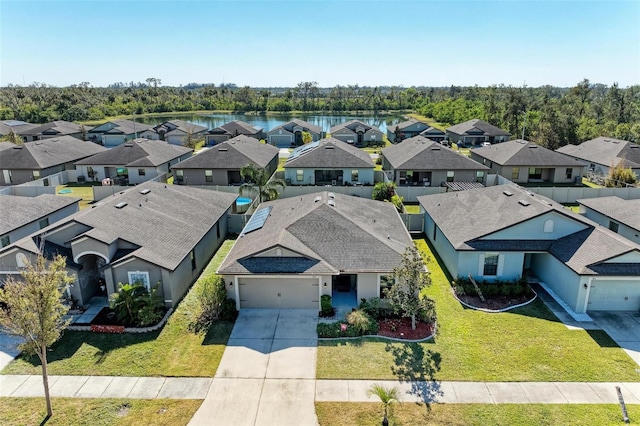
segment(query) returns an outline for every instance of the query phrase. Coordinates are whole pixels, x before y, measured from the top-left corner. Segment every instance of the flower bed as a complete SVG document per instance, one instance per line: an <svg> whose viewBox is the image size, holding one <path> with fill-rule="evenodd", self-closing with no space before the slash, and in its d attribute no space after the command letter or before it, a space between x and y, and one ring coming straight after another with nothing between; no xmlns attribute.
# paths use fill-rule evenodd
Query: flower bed
<svg viewBox="0 0 640 426"><path fill-rule="evenodd" d="M125 327L120 325L103 325L93 324L89 327L92 332L105 333L124 333L125 331Z"/></svg>
<svg viewBox="0 0 640 426"><path fill-rule="evenodd" d="M335 339L365 337L384 337L396 340L416 341L425 340L433 336L435 329L434 325L417 320L415 331L411 327L411 318L388 318L380 319L372 326L368 332L361 333L353 326L345 322L323 323L318 324L317 330L319 339Z"/></svg>
<svg viewBox="0 0 640 426"><path fill-rule="evenodd" d="M537 295L528 285L526 281L520 280L513 282L482 282L477 284L486 300L482 300L469 280L464 280L458 279L452 283L452 290L455 298L464 305L470 308L480 310L487 312L504 312L530 303L536 299Z"/></svg>

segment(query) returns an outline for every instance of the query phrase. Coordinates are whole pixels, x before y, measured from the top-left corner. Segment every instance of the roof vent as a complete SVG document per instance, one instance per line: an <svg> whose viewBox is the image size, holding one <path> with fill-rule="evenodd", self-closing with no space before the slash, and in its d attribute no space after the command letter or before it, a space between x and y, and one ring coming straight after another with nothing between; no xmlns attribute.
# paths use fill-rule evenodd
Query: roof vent
<svg viewBox="0 0 640 426"><path fill-rule="evenodd" d="M332 144L328 144L323 148L328 149L334 149L334 146Z"/></svg>
<svg viewBox="0 0 640 426"><path fill-rule="evenodd" d="M629 146L630 148L635 149L640 148L640 145L638 144L630 144Z"/></svg>
<svg viewBox="0 0 640 426"><path fill-rule="evenodd" d="M436 150L440 150L440 147L438 146L435 146L431 147L431 150L436 151Z"/></svg>
<svg viewBox="0 0 640 426"><path fill-rule="evenodd" d="M329 199L327 202L328 205L334 207L335 207L335 201L333 199Z"/></svg>
<svg viewBox="0 0 640 426"><path fill-rule="evenodd" d="M530 202L529 202L525 200L519 200L518 203L523 206L525 206L525 207L530 205Z"/></svg>
<svg viewBox="0 0 640 426"><path fill-rule="evenodd" d="M145 195L151 192L151 190L149 189L143 189L139 191L139 193Z"/></svg>
<svg viewBox="0 0 640 426"><path fill-rule="evenodd" d="M612 142L615 144L619 144L619 140L613 140Z"/></svg>
<svg viewBox="0 0 640 426"><path fill-rule="evenodd" d="M126 202L121 202L117 204L116 203L115 208L120 209L121 209L128 205L127 204Z"/></svg>
<svg viewBox="0 0 640 426"><path fill-rule="evenodd" d="M321 197L320 196L316 196L314 199L314 203L316 203L320 201L321 201Z"/></svg>
<svg viewBox="0 0 640 426"><path fill-rule="evenodd" d="M221 152L226 152L229 150L225 147L220 147L218 151Z"/></svg>
<svg viewBox="0 0 640 426"><path fill-rule="evenodd" d="M329 198L335 199L335 194L333 192L329 192L331 193L328 193Z"/></svg>
<svg viewBox="0 0 640 426"><path fill-rule="evenodd" d="M528 146L531 150L532 149L537 148L538 146L533 144Z"/></svg>
<svg viewBox="0 0 640 426"><path fill-rule="evenodd" d="M59 142L59 139L55 138L49 140L52 142Z"/></svg>
<svg viewBox="0 0 640 426"><path fill-rule="evenodd" d="M133 147L133 144L129 143L125 143L124 146L127 147Z"/></svg>
<svg viewBox="0 0 640 426"><path fill-rule="evenodd" d="M12 148L17 149L22 149L23 147L23 145L21 144L17 145L16 145Z"/></svg>
<svg viewBox="0 0 640 426"><path fill-rule="evenodd" d="M508 197L510 197L514 194L510 191L506 190L502 192L504 193L503 194Z"/></svg>

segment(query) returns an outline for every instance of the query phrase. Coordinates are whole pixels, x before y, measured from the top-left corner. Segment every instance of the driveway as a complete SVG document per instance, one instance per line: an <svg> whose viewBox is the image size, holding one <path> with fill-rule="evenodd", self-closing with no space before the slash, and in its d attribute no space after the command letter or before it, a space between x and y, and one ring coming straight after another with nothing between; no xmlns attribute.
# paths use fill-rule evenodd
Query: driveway
<svg viewBox="0 0 640 426"><path fill-rule="evenodd" d="M17 347L23 340L22 338L15 336L9 335L1 331L0 332L0 370L4 369L8 364L14 360L20 353Z"/></svg>
<svg viewBox="0 0 640 426"><path fill-rule="evenodd" d="M589 314L596 323L640 366L640 312L636 311L602 312L589 312Z"/></svg>
<svg viewBox="0 0 640 426"><path fill-rule="evenodd" d="M318 315L316 310L295 309L243 309L239 315L207 396L191 421L190 425L313 425L317 425L314 405L317 344L316 328Z"/></svg>

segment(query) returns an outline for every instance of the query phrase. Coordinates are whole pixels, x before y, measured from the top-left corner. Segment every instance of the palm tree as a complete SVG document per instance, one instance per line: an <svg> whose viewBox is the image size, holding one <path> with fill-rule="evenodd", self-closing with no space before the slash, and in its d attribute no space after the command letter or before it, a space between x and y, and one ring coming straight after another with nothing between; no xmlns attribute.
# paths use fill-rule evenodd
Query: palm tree
<svg viewBox="0 0 640 426"><path fill-rule="evenodd" d="M240 173L245 182L241 185L240 190L248 189L253 192L258 192L259 202L272 200L277 198L279 194L278 187L284 189L286 185L282 179L274 178L270 180L271 176L266 168L259 168L253 164L248 164L240 169Z"/></svg>
<svg viewBox="0 0 640 426"><path fill-rule="evenodd" d="M388 388L378 383L374 383L368 390L368 394L372 396L377 396L380 400L383 405L384 411L384 416L382 422L382 426L388 426L388 422L387 415L390 407L392 403L398 400L398 394L399 392L397 387Z"/></svg>

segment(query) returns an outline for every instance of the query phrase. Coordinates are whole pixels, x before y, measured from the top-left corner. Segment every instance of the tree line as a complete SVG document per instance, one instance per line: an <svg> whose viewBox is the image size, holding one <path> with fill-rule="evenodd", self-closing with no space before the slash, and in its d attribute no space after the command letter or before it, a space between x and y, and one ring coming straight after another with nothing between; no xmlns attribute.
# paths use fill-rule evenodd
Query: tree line
<svg viewBox="0 0 640 426"><path fill-rule="evenodd" d="M15 119L35 123L42 123L55 120L80 121L100 120L107 117L137 114L208 110L218 110L253 113L302 111L323 113L366 112L376 114L392 111L415 111L439 123L444 127L475 118L482 119L507 130L515 137L522 137L553 149L568 144L575 144L599 136L614 137L640 143L640 84L624 88L615 83L610 86L592 83L586 79L570 88L544 86L535 88L498 85L486 87L363 87L352 85L322 88L315 82L302 82L291 88L263 88L239 87L233 84L190 84L180 87L163 86L159 78L148 78L146 82L116 83L106 87L94 87L87 82L65 87L53 87L39 82L26 86L9 85L0 89L0 119Z"/></svg>

